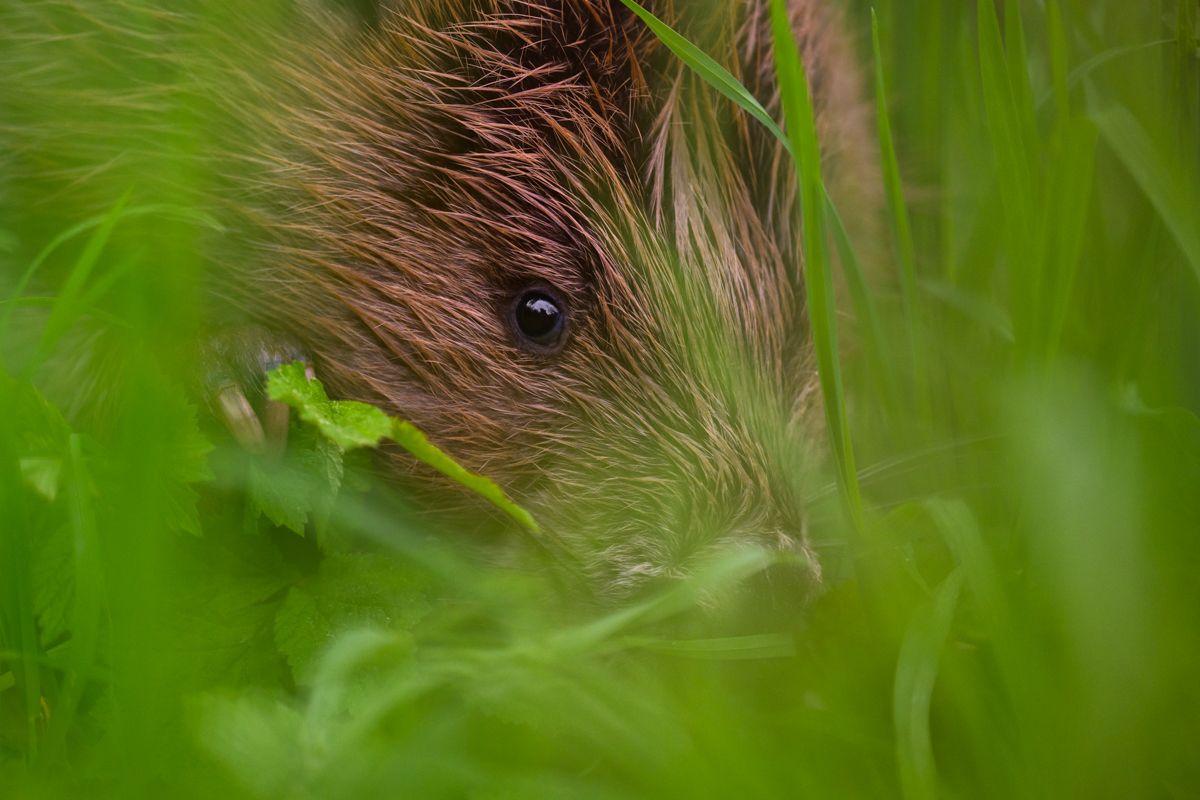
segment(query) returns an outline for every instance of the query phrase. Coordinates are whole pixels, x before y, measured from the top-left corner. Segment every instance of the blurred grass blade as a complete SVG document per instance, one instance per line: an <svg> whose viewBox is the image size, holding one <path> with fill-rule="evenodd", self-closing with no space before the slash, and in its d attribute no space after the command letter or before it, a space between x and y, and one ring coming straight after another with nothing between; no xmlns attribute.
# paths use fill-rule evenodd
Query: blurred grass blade
<svg viewBox="0 0 1200 800"><path fill-rule="evenodd" d="M647 650L691 658L722 661L767 659L792 657L797 653L794 638L785 634L759 634L754 635L708 639L680 640L649 640L641 644Z"/></svg>
<svg viewBox="0 0 1200 800"><path fill-rule="evenodd" d="M625 607L594 620L554 635L554 644L560 648L579 651L595 648L618 633L638 625L662 621L696 606L701 598L718 594L765 570L777 560L777 555L759 548L741 548L717 554L684 581L673 584L644 601Z"/></svg>
<svg viewBox="0 0 1200 800"><path fill-rule="evenodd" d="M1132 45L1117 47L1094 55L1083 61L1067 75L1066 89L1072 90L1102 67L1118 59L1175 43L1173 39L1160 39ZM1040 110L1057 98L1058 88L1052 84L1037 99L1037 108Z"/></svg>
<svg viewBox="0 0 1200 800"><path fill-rule="evenodd" d="M942 539L951 554L980 615L991 631L996 632L1003 623L1007 612L1001 579L976 516L968 505L959 499L933 498L924 504Z"/></svg>
<svg viewBox="0 0 1200 800"><path fill-rule="evenodd" d="M889 114L888 99L882 60L878 17L872 11L872 40L875 63L874 75L875 83L877 127L887 196L898 260L901 268L900 278L909 317L915 319L917 287L915 247L897 159Z"/></svg>
<svg viewBox="0 0 1200 800"><path fill-rule="evenodd" d="M826 195L828 219L832 230L834 243L858 324L865 356L870 367L870 374L882 395L888 398L887 408L895 408L899 395L894 384L894 370L888 368L889 352L879 315L867 284L866 278L852 241L839 212L830 197Z"/></svg>
<svg viewBox="0 0 1200 800"><path fill-rule="evenodd" d="M1047 23L1051 62L1051 91L1055 101L1055 108L1057 119L1057 128L1061 131L1065 126L1070 113L1069 65L1070 59L1069 45L1060 0L1047 0Z"/></svg>
<svg viewBox="0 0 1200 800"><path fill-rule="evenodd" d="M1004 42L1009 83L1012 90L1025 152L1029 157L1038 152L1040 138L1037 121L1037 115L1029 72L1029 59L1020 2L1004 2L1005 22Z"/></svg>
<svg viewBox="0 0 1200 800"><path fill-rule="evenodd" d="M1093 112L1092 116L1107 142L1153 205L1194 272L1196 279L1200 282L1200 189L1183 180L1184 174L1173 168L1147 131L1127 109L1120 107L1110 107Z"/></svg>
<svg viewBox="0 0 1200 800"><path fill-rule="evenodd" d="M101 256L117 223L122 217L131 193L129 189L103 218L76 261L61 290L44 328L33 366L46 356L55 343L65 332L79 312L79 300L90 276Z"/></svg>
<svg viewBox="0 0 1200 800"><path fill-rule="evenodd" d="M821 151L808 84L785 0L773 0L771 7L776 72L788 131L794 142L794 159L802 200L806 295L827 418L837 462L839 480L853 523L860 530L863 522L862 502L846 411L839 359L833 287L829 268L828 235L826 219L827 197L821 176Z"/></svg>
<svg viewBox="0 0 1200 800"><path fill-rule="evenodd" d="M166 218L190 223L212 232L220 232L224 229L217 220L207 213L178 206L162 204L152 204L126 208L114 217L115 208L70 227L57 235L39 251L17 281L8 297L4 298L5 309L0 315L0 342L7 332L11 316L32 281L51 256L67 243L88 231L96 231L85 247L91 246L91 242L101 235L101 231L108 226L108 231L102 234L103 240L111 235L110 223L150 215L160 215ZM87 305L91 303L120 277L119 272L105 276L86 296L82 304ZM127 262L123 265L127 269L133 265Z"/></svg>
<svg viewBox="0 0 1200 800"><path fill-rule="evenodd" d="M1048 239L1043 250L1044 263L1040 271L1045 281L1042 313L1046 315L1040 333L1044 362L1049 363L1057 355L1070 312L1071 300L1084 251L1096 163L1097 133L1094 125L1086 119L1069 119L1060 133L1058 153L1049 170L1045 222Z"/></svg>
<svg viewBox="0 0 1200 800"><path fill-rule="evenodd" d="M1026 353L1032 346L1039 283L1035 210L1039 205L1037 198L1037 168L1034 155L1030 150L1029 118L1033 110L1022 106L1027 99L1024 89L1024 64L1009 65L1017 56L1005 52L994 0L978 0L979 49L983 102L987 117L995 167L995 175L1004 211L1006 252L1010 273L1009 277L1011 312L1018 353ZM1017 25L1009 16L1009 27ZM1009 42L1015 49L1018 43Z"/></svg>
<svg viewBox="0 0 1200 800"><path fill-rule="evenodd" d="M921 284L922 290L929 296L938 300L946 307L954 309L980 329L989 331L1003 341L1009 343L1015 341L1011 317L1007 309L989 298L965 291L948 282L934 279L922 279Z"/></svg>
<svg viewBox="0 0 1200 800"><path fill-rule="evenodd" d="M11 316L28 286L47 259L60 247L82 233L102 225L109 215L102 215L78 224L61 233L42 249L29 265L15 285L5 304L6 308L0 315L0 341L2 341L7 332Z"/></svg>
<svg viewBox="0 0 1200 800"><path fill-rule="evenodd" d="M893 696L893 709L896 738L897 757L904 797L908 800L920 800L939 797L937 777L930 732L930 709L941 658L951 631L962 585L962 574L956 570L942 584L928 609L914 618L905 636L897 666Z"/></svg>
<svg viewBox="0 0 1200 800"><path fill-rule="evenodd" d="M887 197L897 258L900 268L900 280L907 324L908 346L916 408L922 420L927 420L931 412L925 378L927 374L921 349L917 345L917 328L922 319L919 302L915 245L897 157L889 114L887 89L884 73L878 16L872 11L872 40L874 55L877 128Z"/></svg>
<svg viewBox="0 0 1200 800"><path fill-rule="evenodd" d="M35 529L18 468L24 430L15 425L4 424L0 426L0 520L0 567L4 568L0 587L0 663L13 662L13 681L21 691L11 718L6 716L6 730L12 727L14 735L24 737L24 753L27 759L36 759L40 745L40 701L44 691L40 663L42 656L34 600L36 588L32 583L30 531ZM0 370L0 386L7 391L0 393L0 409L8 414L17 409L14 401L13 382Z"/></svg>
<svg viewBox="0 0 1200 800"><path fill-rule="evenodd" d="M1007 61L993 0L978 0L979 48L983 103L989 125L996 163L997 178L1012 236L1026 239L1032 226L1030 217L1034 193L1029 156L1026 151L1021 118L1010 82Z"/></svg>
<svg viewBox="0 0 1200 800"><path fill-rule="evenodd" d="M89 680L101 664L101 644L106 605L101 544L92 500L93 484L83 452L81 436L72 432L68 442L68 462L65 482L71 543L73 590L71 601L70 645L69 656L70 665L56 705L48 748L58 753L64 753Z"/></svg>

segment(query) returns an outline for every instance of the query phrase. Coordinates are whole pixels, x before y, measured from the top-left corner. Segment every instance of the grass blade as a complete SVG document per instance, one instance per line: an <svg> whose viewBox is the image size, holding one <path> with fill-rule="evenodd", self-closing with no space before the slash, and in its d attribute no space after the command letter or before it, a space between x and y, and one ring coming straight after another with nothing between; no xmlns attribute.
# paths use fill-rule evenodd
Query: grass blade
<svg viewBox="0 0 1200 800"><path fill-rule="evenodd" d="M89 239L67 278L60 292L44 328L33 367L47 355L54 344L66 331L78 309L78 301L92 272L99 260L117 223L122 217L131 192L127 192L103 218Z"/></svg>
<svg viewBox="0 0 1200 800"><path fill-rule="evenodd" d="M769 130L790 150L792 144L775 121L761 104L729 71L700 49L634 0L622 0L623 4L641 19L660 40L663 44L707 82L725 96L747 111Z"/></svg>
<svg viewBox="0 0 1200 800"><path fill-rule="evenodd" d="M951 631L962 585L962 574L956 570L944 581L927 611L914 619L905 636L896 670L893 699L893 711L896 734L897 757L904 798L938 798L936 768L934 760L930 730L930 707L941 658Z"/></svg>
<svg viewBox="0 0 1200 800"><path fill-rule="evenodd" d="M863 517L861 496L847 416L839 361L833 287L830 275L826 217L827 195L821 176L821 154L811 96L785 0L773 0L771 8L777 78L788 131L794 142L793 154L802 200L806 295L827 419L837 461L839 480L853 523L861 529Z"/></svg>
<svg viewBox="0 0 1200 800"><path fill-rule="evenodd" d="M1085 244L1094 177L1097 136L1095 126L1084 118L1066 121L1060 135L1059 155L1052 164L1048 178L1048 212L1045 216L1048 239L1044 246L1044 260L1041 272L1045 278L1040 337L1046 364L1056 356L1065 330L1070 309L1071 299Z"/></svg>
<svg viewBox="0 0 1200 800"><path fill-rule="evenodd" d="M1070 113L1069 46L1061 6L1058 0L1048 0L1047 9L1047 21L1051 60L1052 90L1057 118L1057 126L1060 131L1065 127Z"/></svg>
<svg viewBox="0 0 1200 800"><path fill-rule="evenodd" d="M1034 250L1037 241L1034 211L1039 205L1037 201L1035 160L1029 149L1028 112L1020 107L1026 92L1013 86L1014 70L1024 70L1024 65L1010 66L1011 54L1006 54L993 0L978 0L979 58L981 70L983 103L989 124L997 184L1004 210L1007 258L1010 265L1010 300L1012 317L1018 352L1026 352L1031 345L1037 293L1035 265L1039 260Z"/></svg>
<svg viewBox="0 0 1200 800"><path fill-rule="evenodd" d="M648 640L640 644L647 650L689 658L718 661L754 660L795 657L797 647L792 637L786 634L758 634L710 639L674 640Z"/></svg>
<svg viewBox="0 0 1200 800"><path fill-rule="evenodd" d="M924 377L927 373L917 340L916 327L921 319L919 304L915 245L904 193L889 115L888 98L883 65L878 16L872 12L872 39L875 63L875 85L877 109L877 125L886 191L897 258L900 266L900 281L907 321L908 345L917 409L923 419L928 419L930 408Z"/></svg>
<svg viewBox="0 0 1200 800"><path fill-rule="evenodd" d="M1004 2L1006 63L1009 83L1012 89L1025 153L1031 155L1037 152L1040 139L1037 121L1037 114L1028 67L1029 57L1019 2Z"/></svg>
<svg viewBox="0 0 1200 800"><path fill-rule="evenodd" d="M872 38L875 62L875 84L878 134L884 171L885 185L895 240L897 254L901 269L900 274L902 290L910 319L915 316L917 287L915 248L910 221L904 196L889 115L887 95L882 58L878 17L872 13Z"/></svg>
<svg viewBox="0 0 1200 800"><path fill-rule="evenodd" d="M1093 118L1107 142L1152 204L1200 281L1200 215L1200 201L1195 186L1190 187L1181 182L1179 172L1171 168L1149 134L1126 108L1111 107L1093 113Z"/></svg>
<svg viewBox="0 0 1200 800"><path fill-rule="evenodd" d="M827 196L827 212L839 263L842 268L851 302L854 307L865 357L878 390L890 400L888 407L894 408L899 395L893 380L894 372L887 368L889 352L880 319L868 288L866 278L849 235L838 211L831 198Z"/></svg>

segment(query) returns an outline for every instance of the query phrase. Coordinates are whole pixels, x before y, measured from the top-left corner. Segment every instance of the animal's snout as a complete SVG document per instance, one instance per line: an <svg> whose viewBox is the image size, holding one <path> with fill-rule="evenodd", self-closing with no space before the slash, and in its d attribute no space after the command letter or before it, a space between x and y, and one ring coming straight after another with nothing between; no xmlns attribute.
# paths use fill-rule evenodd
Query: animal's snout
<svg viewBox="0 0 1200 800"><path fill-rule="evenodd" d="M749 579L746 594L753 608L784 615L804 608L814 599L821 585L821 567L815 555L807 547L797 546L792 549L778 554L770 565Z"/></svg>
<svg viewBox="0 0 1200 800"><path fill-rule="evenodd" d="M666 564L643 563L624 571L619 582L635 590L635 594L649 596L678 591L690 597L694 604L731 621L752 613L760 623L764 615L784 623L813 602L820 590L822 579L821 565L800 534L794 536L776 531L751 531L739 526L712 538L709 546Z"/></svg>

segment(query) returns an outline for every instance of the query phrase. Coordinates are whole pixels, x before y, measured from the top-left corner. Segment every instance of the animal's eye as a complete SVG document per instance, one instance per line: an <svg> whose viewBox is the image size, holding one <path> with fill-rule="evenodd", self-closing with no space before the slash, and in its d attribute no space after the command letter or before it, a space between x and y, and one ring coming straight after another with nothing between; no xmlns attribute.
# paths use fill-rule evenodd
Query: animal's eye
<svg viewBox="0 0 1200 800"><path fill-rule="evenodd" d="M565 342L567 329L567 314L564 301L552 290L540 288L526 289L518 295L512 310L512 324L521 343L527 349L542 353L550 353L557 352Z"/></svg>

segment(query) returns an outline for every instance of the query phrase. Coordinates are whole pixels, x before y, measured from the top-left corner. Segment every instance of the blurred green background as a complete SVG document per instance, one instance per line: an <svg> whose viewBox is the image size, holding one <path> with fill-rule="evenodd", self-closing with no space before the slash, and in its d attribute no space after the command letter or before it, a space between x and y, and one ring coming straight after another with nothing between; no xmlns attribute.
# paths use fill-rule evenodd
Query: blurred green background
<svg viewBox="0 0 1200 800"><path fill-rule="evenodd" d="M0 712L0 797L631 797L1197 797L1200 784L1200 10L1191 0L851 1L846 11L891 130L881 132L889 200L891 286L838 298L846 408L862 501L834 478L812 489L810 526L827 569L824 593L800 613L746 607L733 625L695 607L764 567L752 553L726 559L675 590L610 612L548 603L541 580L485 567L405 513L403 499L360 487L368 469L312 486L312 474L268 473L241 457L189 401L207 243L223 233L204 205L212 180L198 154L210 120L187 60L160 56L205 46L195 3L0 1ZM214 2L202 13L251 40L277 23L270 3L254 11ZM331 459L314 434L295 446ZM878 21L878 60L872 54L872 5Z"/></svg>

